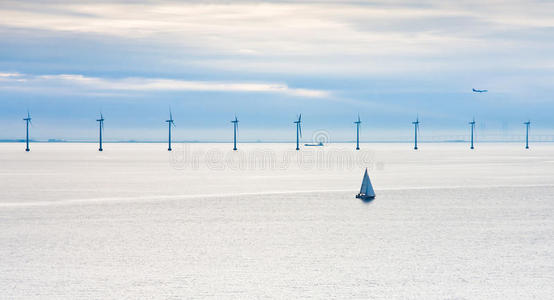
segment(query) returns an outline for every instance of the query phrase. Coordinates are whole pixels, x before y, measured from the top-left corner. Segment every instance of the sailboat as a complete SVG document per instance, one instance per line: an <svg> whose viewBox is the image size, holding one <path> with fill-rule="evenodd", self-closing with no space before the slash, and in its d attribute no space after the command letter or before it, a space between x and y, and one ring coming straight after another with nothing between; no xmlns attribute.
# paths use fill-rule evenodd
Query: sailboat
<svg viewBox="0 0 554 300"><path fill-rule="evenodd" d="M375 197L375 193L372 186L368 173L367 168L366 168L361 187L359 194L356 195L356 199L357 198L364 200L373 200Z"/></svg>

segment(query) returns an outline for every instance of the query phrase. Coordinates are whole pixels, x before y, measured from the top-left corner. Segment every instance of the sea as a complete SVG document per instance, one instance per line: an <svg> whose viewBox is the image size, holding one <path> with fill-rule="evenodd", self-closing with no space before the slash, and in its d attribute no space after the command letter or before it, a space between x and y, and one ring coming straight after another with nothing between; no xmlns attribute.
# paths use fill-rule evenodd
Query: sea
<svg viewBox="0 0 554 300"><path fill-rule="evenodd" d="M234 152L230 143L174 143L170 152L163 143L105 143L101 153L95 143L33 143L28 153L23 143L0 143L0 299L552 299L554 292L554 143L536 143L527 151L522 143L479 143L474 151L465 143L422 143L417 151L408 143L363 143L358 151L353 144L339 143L316 147L303 146L299 152L292 143L243 143ZM366 167L377 196L373 201L366 202L356 199Z"/></svg>

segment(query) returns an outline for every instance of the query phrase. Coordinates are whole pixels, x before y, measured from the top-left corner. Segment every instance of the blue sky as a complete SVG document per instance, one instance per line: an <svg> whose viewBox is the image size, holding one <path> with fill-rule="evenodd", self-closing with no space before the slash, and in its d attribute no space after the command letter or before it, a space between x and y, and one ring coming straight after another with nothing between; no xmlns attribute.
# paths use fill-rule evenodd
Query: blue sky
<svg viewBox="0 0 554 300"><path fill-rule="evenodd" d="M295 132L293 121L298 113L303 112L305 138L309 140L312 132L325 129L334 141L354 139L353 123L358 112L363 120L363 140L406 139L411 138L411 122L418 113L421 117L423 138L442 137L455 138L469 134L467 122L476 116L478 135L485 136L524 134L522 121L531 118L535 133L550 134L554 129L554 84L554 3L550 1L276 1L184 1L95 1L88 4L69 1L1 1L0 6L0 117L0 140L24 137L23 117L29 107L33 117L32 136L37 139L56 138L78 140L96 139L96 117L101 109L105 116L106 139L164 140L168 107L172 107L176 125L175 138L179 140L228 140L232 138L232 119L235 113L239 116L241 138L249 140L293 140ZM487 88L490 93L474 94L470 88Z"/></svg>

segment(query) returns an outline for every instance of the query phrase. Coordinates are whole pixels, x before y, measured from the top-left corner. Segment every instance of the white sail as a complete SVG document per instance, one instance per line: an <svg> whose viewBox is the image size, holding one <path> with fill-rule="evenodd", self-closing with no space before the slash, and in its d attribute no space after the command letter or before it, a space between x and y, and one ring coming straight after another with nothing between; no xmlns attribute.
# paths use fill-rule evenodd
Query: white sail
<svg viewBox="0 0 554 300"><path fill-rule="evenodd" d="M369 177L366 169L363 179L360 191L360 194L365 194L365 192L369 183Z"/></svg>
<svg viewBox="0 0 554 300"><path fill-rule="evenodd" d="M362 184L360 191L360 194L365 195L372 197L375 197L375 193L372 186L367 170L366 168Z"/></svg>

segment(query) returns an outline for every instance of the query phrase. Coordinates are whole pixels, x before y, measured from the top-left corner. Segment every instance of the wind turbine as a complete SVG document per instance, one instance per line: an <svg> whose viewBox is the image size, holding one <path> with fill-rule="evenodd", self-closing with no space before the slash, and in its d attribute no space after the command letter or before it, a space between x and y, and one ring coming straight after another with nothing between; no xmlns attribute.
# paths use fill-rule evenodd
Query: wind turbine
<svg viewBox="0 0 554 300"><path fill-rule="evenodd" d="M104 119L102 113L100 113L100 119L95 120L98 122L99 122L99 151L103 151L102 144L102 136L104 128L103 122L104 124Z"/></svg>
<svg viewBox="0 0 554 300"><path fill-rule="evenodd" d="M525 121L524 123L526 126L526 145L525 149L529 149L529 131L530 125L531 123L529 119L526 123Z"/></svg>
<svg viewBox="0 0 554 300"><path fill-rule="evenodd" d="M297 151L300 150L299 146L300 138L302 137L301 122L301 113L298 117L298 120L293 122L296 124L296 149Z"/></svg>
<svg viewBox="0 0 554 300"><path fill-rule="evenodd" d="M29 125L32 125L31 118L29 110L27 112L27 118L22 119L25 121L26 121L26 147L25 151L28 152L30 151L29 144Z"/></svg>
<svg viewBox="0 0 554 300"><path fill-rule="evenodd" d="M359 114L358 113L358 117L357 121L354 122L355 125L356 123L357 132L356 149L357 150L361 149L359 147L359 135L360 125L361 123Z"/></svg>
<svg viewBox="0 0 554 300"><path fill-rule="evenodd" d="M238 120L236 115L235 114L235 119L230 122L233 123L234 133L234 145L233 150L236 151L237 149L237 138L238 126L239 120Z"/></svg>
<svg viewBox="0 0 554 300"><path fill-rule="evenodd" d="M414 150L418 150L418 148L417 144L418 138L419 124L420 124L418 116L417 115L416 121L411 123L414 125Z"/></svg>
<svg viewBox="0 0 554 300"><path fill-rule="evenodd" d="M476 122L475 123L475 118L473 118L472 122L469 122L469 123L471 127L471 142L470 149L474 149L474 130Z"/></svg>
<svg viewBox="0 0 554 300"><path fill-rule="evenodd" d="M172 151L171 144L171 128L174 127L175 127L174 121L172 117L172 115L171 108L169 110L169 114L170 116L169 120L164 121L168 123L169 136L168 134L168 151Z"/></svg>

